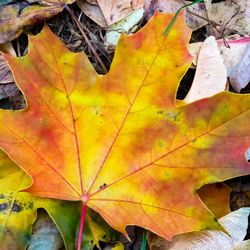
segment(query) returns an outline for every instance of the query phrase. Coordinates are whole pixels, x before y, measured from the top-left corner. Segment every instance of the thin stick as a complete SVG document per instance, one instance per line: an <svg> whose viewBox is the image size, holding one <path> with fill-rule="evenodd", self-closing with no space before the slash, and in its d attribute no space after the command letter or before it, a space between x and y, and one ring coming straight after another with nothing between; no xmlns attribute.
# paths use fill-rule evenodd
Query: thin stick
<svg viewBox="0 0 250 250"><path fill-rule="evenodd" d="M78 20L70 8L66 5L65 4L65 8L68 12L72 18L75 22L79 29L82 34L82 35L86 42L89 47L99 63L102 68L104 72L105 73L109 72L108 71L105 65L97 53L95 49L89 40L85 32L84 33L84 28L82 23Z"/></svg>
<svg viewBox="0 0 250 250"><path fill-rule="evenodd" d="M17 51L17 56L20 57L21 56L21 52L20 45L19 38L16 39Z"/></svg>
<svg viewBox="0 0 250 250"><path fill-rule="evenodd" d="M87 207L85 203L83 203L82 208L80 222L79 230L78 234L77 243L77 250L81 250L82 238L83 233L84 229L84 225L86 212Z"/></svg>
<svg viewBox="0 0 250 250"><path fill-rule="evenodd" d="M192 10L187 9L187 13L188 12L195 16L208 22L213 26L219 26L229 31L236 33L240 35L244 35L243 34L235 30L225 27L223 27L223 25L212 20L210 20L204 17L199 15L199 14L196 13L191 11Z"/></svg>
<svg viewBox="0 0 250 250"><path fill-rule="evenodd" d="M219 26L231 32L233 32L240 35L244 35L235 30L225 27L221 24L209 19L202 16L192 11L188 8L185 10L191 14L197 17L206 21L211 25L219 32L222 32L220 31L215 27L218 26ZM185 6L185 1L183 0L182 1L182 2Z"/></svg>

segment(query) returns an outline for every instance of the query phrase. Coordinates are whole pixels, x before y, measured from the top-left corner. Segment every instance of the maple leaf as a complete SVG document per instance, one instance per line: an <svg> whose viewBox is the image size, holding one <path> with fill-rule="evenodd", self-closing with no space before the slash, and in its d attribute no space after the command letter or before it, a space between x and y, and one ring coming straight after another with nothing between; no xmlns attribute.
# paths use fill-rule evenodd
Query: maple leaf
<svg viewBox="0 0 250 250"><path fill-rule="evenodd" d="M62 201L43 198L35 197L28 193L21 190L30 186L31 182L31 178L28 176L13 162L2 152L0 152L0 241L1 249L26 249L27 244L29 243L32 226L37 216L37 208L44 208L59 228L65 243L67 249L74 249L74 243L77 225L80 217L80 208L79 203Z"/></svg>
<svg viewBox="0 0 250 250"><path fill-rule="evenodd" d="M221 228L212 215L199 199L196 190L204 184L213 183L249 173L249 164L246 159L245 154L249 145L249 132L248 128L250 95L239 95L226 92L189 104L176 105L176 93L180 80L190 65L192 59L186 50L191 31L184 24L183 16L179 17L167 36L162 36L163 32L174 16L157 14L146 26L133 36L122 36L118 44L113 62L109 73L103 76L97 74L83 53L76 54L68 51L65 46L46 28L38 36L30 38L30 50L24 58L15 58L5 55L14 74L15 80L25 95L28 106L24 111L0 111L0 147L23 169L33 178L33 185L27 190L35 195L68 200L82 200L84 212L86 205L100 213L106 221L116 229L126 235L125 226L131 224L146 228L167 239L176 234L208 228L215 229Z"/></svg>
<svg viewBox="0 0 250 250"><path fill-rule="evenodd" d="M50 216L56 224L61 233L65 243L66 249L75 249L75 243L76 231L80 216L80 204L75 202L68 202L44 198L35 197L28 193L20 190L22 190L30 186L31 182L31 178L25 174L22 170L1 151L0 152L0 234L0 239L1 249L26 249L26 247L29 243L32 226L37 216L37 209L42 208L46 209ZM88 208L86 216L85 227L83 238L84 249L93 249L96 245L99 249L99 241L108 242L113 242L119 239L118 233L113 230L103 221L101 217L92 210Z"/></svg>

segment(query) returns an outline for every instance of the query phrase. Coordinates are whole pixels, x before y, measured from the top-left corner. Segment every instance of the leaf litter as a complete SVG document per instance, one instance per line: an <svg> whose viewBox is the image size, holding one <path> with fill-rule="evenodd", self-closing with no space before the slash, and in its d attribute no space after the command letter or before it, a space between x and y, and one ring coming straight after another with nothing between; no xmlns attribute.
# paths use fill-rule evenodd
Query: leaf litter
<svg viewBox="0 0 250 250"><path fill-rule="evenodd" d="M80 34L79 36L74 36L76 35L78 31L76 27L72 29L75 29L75 33L73 33L72 35L72 31L67 31L69 32L68 34L70 34L71 32L71 36L76 37L76 41L78 38L78 41L81 41L81 45L83 43L81 38L80 40L79 38ZM68 32L64 33L66 31L63 31L68 29L68 27L63 27L62 29L64 34L67 34L67 33ZM110 53L110 51L108 52L109 58L112 58L112 49ZM69 46L70 46L71 39L67 39L64 41L68 42ZM95 34L95 37L99 37L99 35L98 36L96 32ZM55 28L57 28L58 28L58 24L57 27L56 26L56 25L55 24ZM90 54L91 57L91 52L86 52ZM187 90L183 91L187 93ZM91 24L92 26L93 28L93 24ZM108 62L106 62L107 64L108 66ZM68 26L67 23L66 26ZM103 39L99 40L102 41L102 40ZM237 181L236 181L236 182L240 183ZM61 35L63 34L58 34ZM97 38L99 39L101 38ZM98 65L97 63L96 65ZM197 40L196 41L197 43ZM98 69L98 66L97 67Z"/></svg>

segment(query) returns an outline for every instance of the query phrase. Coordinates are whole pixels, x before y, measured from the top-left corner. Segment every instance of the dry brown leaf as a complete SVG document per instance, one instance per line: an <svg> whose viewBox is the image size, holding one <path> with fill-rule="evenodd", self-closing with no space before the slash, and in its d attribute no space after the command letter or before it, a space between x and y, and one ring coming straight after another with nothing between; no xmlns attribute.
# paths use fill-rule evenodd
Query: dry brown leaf
<svg viewBox="0 0 250 250"><path fill-rule="evenodd" d="M10 69L8 65L0 53L0 85L12 83L14 82L13 76ZM1 91L0 94L1 96Z"/></svg>
<svg viewBox="0 0 250 250"><path fill-rule="evenodd" d="M12 73L8 65L4 59L3 58L1 54L0 55L0 100L8 98L8 100L7 100L2 103L0 103L0 108L8 108L17 109L24 108L25 106L24 100L22 95L20 91L17 87L14 80ZM13 54L13 52L11 48L7 49Z"/></svg>
<svg viewBox="0 0 250 250"><path fill-rule="evenodd" d="M70 4L76 0L42 0L40 1L28 0L25 1L15 1L11 4L5 5L0 6L0 44L14 39L20 35L23 31L25 27L36 24L40 22L57 14L64 8L65 4Z"/></svg>
<svg viewBox="0 0 250 250"><path fill-rule="evenodd" d="M91 4L98 5L97 1L95 0L87 0L87 2Z"/></svg>
<svg viewBox="0 0 250 250"><path fill-rule="evenodd" d="M205 3L207 11L208 19L222 25L216 27L210 26L211 35L213 35L217 38L220 38L231 33L231 30L234 30L244 35L250 35L250 0L240 0L234 1L230 0L222 1L218 3L211 3L211 0L206 0Z"/></svg>
<svg viewBox="0 0 250 250"><path fill-rule="evenodd" d="M89 1L82 0L78 0L77 3L78 5L85 14L98 24L103 27L108 27L113 24L121 20L126 17L134 11L145 6L145 8L150 4L151 0L112 0L108 1L104 0L96 0L97 4L98 2L98 6L97 6L92 3L91 5Z"/></svg>
<svg viewBox="0 0 250 250"><path fill-rule="evenodd" d="M144 0L112 0L108 1L104 0L97 0L98 3L101 9L106 21L108 25L109 26L114 23L126 17L127 16L136 9L140 8L144 6Z"/></svg>
<svg viewBox="0 0 250 250"><path fill-rule="evenodd" d="M196 191L202 201L209 209L215 216L218 219L230 213L231 212L230 207L230 197L232 190L229 186L222 182L220 183L215 183L202 186L201 188ZM220 206L217 205L220 204Z"/></svg>
<svg viewBox="0 0 250 250"><path fill-rule="evenodd" d="M197 3L185 9L187 10L185 14L186 21L187 25L193 29L194 30L196 30L205 25L209 22L206 21L207 16L205 7L204 3ZM180 0L156 0L152 2L150 6L150 11L148 11L146 18L149 19L154 12L158 11L166 13L174 13L180 8L184 5L184 1ZM203 17L204 19L198 17L194 14L198 14L198 15ZM186 2L187 4L191 2Z"/></svg>
<svg viewBox="0 0 250 250"><path fill-rule="evenodd" d="M102 27L107 27L108 25L99 6L88 2L83 0L77 0L77 2L76 2L79 7L84 13L86 15L91 19L96 22L96 23Z"/></svg>

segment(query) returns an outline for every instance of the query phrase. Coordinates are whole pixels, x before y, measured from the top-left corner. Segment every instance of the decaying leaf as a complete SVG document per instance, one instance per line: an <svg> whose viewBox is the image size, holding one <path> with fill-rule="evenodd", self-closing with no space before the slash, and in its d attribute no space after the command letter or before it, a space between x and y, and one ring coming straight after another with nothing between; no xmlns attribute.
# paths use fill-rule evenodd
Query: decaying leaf
<svg viewBox="0 0 250 250"><path fill-rule="evenodd" d="M227 70L219 51L216 41L214 37L210 36L203 43L199 52L196 71L191 90L188 93L184 101L187 103L193 102L200 99L214 95L225 90L227 81Z"/></svg>
<svg viewBox="0 0 250 250"><path fill-rule="evenodd" d="M246 250L250 249L250 240L245 240L247 241L244 241L240 244L234 247L233 250Z"/></svg>
<svg viewBox="0 0 250 250"><path fill-rule="evenodd" d="M248 43L247 47L244 52L244 54L240 61L238 63L232 70L230 77L230 82L231 84L237 92L240 92L241 89L247 86L247 85L250 81L250 70L249 72L250 64L250 43Z"/></svg>
<svg viewBox="0 0 250 250"><path fill-rule="evenodd" d="M84 0L78 0L77 3L84 13L101 26L103 27L107 27L121 20L129 15L134 11L140 8L143 8L146 1L148 5L150 1L150 0L145 1L143 0L112 0L108 1L102 0L98 0L93 3L89 3Z"/></svg>
<svg viewBox="0 0 250 250"><path fill-rule="evenodd" d="M77 0L76 2L79 7L84 13L86 15L91 19L96 22L96 23L102 27L107 27L108 25L99 6L97 4L89 3L88 1L82 0Z"/></svg>
<svg viewBox="0 0 250 250"><path fill-rule="evenodd" d="M136 25L139 20L144 16L146 20L149 20L155 12L159 11L165 13L174 13L185 4L187 4L190 2L184 2L180 0L176 0L144 1L144 6L140 6L126 15L126 17L120 20L113 24L108 25L101 13L100 7L82 0L78 0L77 2L79 6L87 16L88 16L101 26L104 27L109 26L107 33L105 37L105 41L106 45L111 45L116 46L121 33L123 32L127 33L133 33L136 29ZM186 8L185 19L188 26L195 30L207 24L206 20L200 18L196 18L195 14L198 14L202 16L206 17L206 12L204 3L198 3Z"/></svg>
<svg viewBox="0 0 250 250"><path fill-rule="evenodd" d="M84 230L83 239L83 250L85 250L94 249L95 245L99 249L101 249L99 243L100 241L108 243L113 243L113 244L118 241L120 235L109 226L97 213L90 209L88 209L86 217L86 222L87 222Z"/></svg>
<svg viewBox="0 0 250 250"><path fill-rule="evenodd" d="M228 37L225 37L224 40L222 39L217 40L217 44L218 46L224 62L227 68L228 72L228 76L230 76L230 74L235 65L237 64L244 55L244 52L248 45L250 41L250 37L246 36L242 37L236 34ZM193 57L193 64L195 65L197 64L197 60L200 49L203 43L202 42L199 42L195 43L190 43L188 47L189 52Z"/></svg>
<svg viewBox="0 0 250 250"><path fill-rule="evenodd" d="M185 18L187 25L193 29L194 30L196 30L204 26L208 23L206 19L207 19L206 9L204 3L196 3L186 8ZM175 13L177 12L179 8L183 7L185 4L189 4L191 2L180 0L155 0L151 2L149 9L150 11L147 12L146 15L147 18L151 17L151 16L154 12L158 11L166 13ZM196 15L203 17L201 18L197 17Z"/></svg>
<svg viewBox="0 0 250 250"><path fill-rule="evenodd" d="M250 35L250 0L241 0L233 1L229 0L223 1L213 4L211 0L207 0L203 2L205 2L207 13L208 19L217 23L221 25L216 27L212 26L210 28L211 34L217 38L221 38L228 34L232 33L232 30L242 35Z"/></svg>
<svg viewBox="0 0 250 250"><path fill-rule="evenodd" d="M22 95L20 91L16 85L11 71L7 63L4 59L0 53L0 108L17 109L21 109L25 107L25 103ZM11 49L9 51L12 53Z"/></svg>
<svg viewBox="0 0 250 250"><path fill-rule="evenodd" d="M246 36L241 38L239 35L232 35L232 36L217 40L217 43L224 63L227 69L227 75L230 79L230 83L237 92L238 92L248 84L250 78L250 74L248 69L250 61L249 56L249 51L250 37ZM192 56L194 56L193 60L193 64L196 65L198 56L201 47L204 44L200 42L198 43L193 43L189 44L189 51ZM211 54L213 54L212 52L211 50Z"/></svg>
<svg viewBox="0 0 250 250"><path fill-rule="evenodd" d="M185 26L183 15L179 17L168 35L163 37L163 32L172 19L173 15L157 14L146 26L133 36L122 36L118 44L113 62L109 73L103 76L96 74L85 54L73 54L46 27L40 35L30 38L30 50L24 58L14 58L5 54L19 86L25 95L28 106L25 110L16 112L10 111L0 111L0 147L23 169L33 178L33 185L27 190L35 195L67 200L78 200L98 212L112 227L126 235L125 226L130 224L146 228L167 239L176 234L203 229L220 229L221 227L199 199L195 191L204 184L213 183L237 176L250 174L249 164L244 156L249 144L249 134L248 123L250 115L250 95L239 95L226 92L188 104L176 105L176 92L180 81L190 65L192 60L187 50L187 46L191 31Z"/></svg>
<svg viewBox="0 0 250 250"><path fill-rule="evenodd" d="M1 85L6 84L14 83L13 75L12 74L10 69L8 65L0 53L0 83Z"/></svg>
<svg viewBox="0 0 250 250"><path fill-rule="evenodd" d="M65 4L69 4L74 2L76 0L28 0L26 1L11 1L5 5L0 5L0 44L14 39L20 35L23 32L24 28L30 25L34 25L57 14L64 9Z"/></svg>
<svg viewBox="0 0 250 250"><path fill-rule="evenodd" d="M248 217L250 212L250 208L242 208L238 210L233 212L232 212L218 220L219 222L226 229L229 234L228 235L220 231L214 231L210 230L202 232L196 232L180 235L175 236L172 242L164 240L164 239L154 235L149 236L149 240L150 250L190 250L188 249L197 250L212 250L218 250L222 249L233 250L235 246L239 245L243 241L246 234L247 229L248 225Z"/></svg>
<svg viewBox="0 0 250 250"><path fill-rule="evenodd" d="M122 33L130 34L138 28L138 25L135 25L139 23L139 22L143 17L144 9L142 8L140 8L131 13L130 15L118 22L112 25L108 28L106 33L105 36L105 40L104 42L106 46L116 46Z"/></svg>
<svg viewBox="0 0 250 250"><path fill-rule="evenodd" d="M230 213L231 212L230 207L230 195L232 191L230 187L223 183L214 183L216 184L212 184L206 185L197 190L197 193L203 202L215 216L218 219ZM217 205L220 204L219 206Z"/></svg>
<svg viewBox="0 0 250 250"><path fill-rule="evenodd" d="M54 220L60 231L64 240L67 249L74 249L74 242L80 215L80 208L79 203L67 202L53 200L35 197L26 192L20 191L23 189L31 185L31 179L12 162L4 153L0 151L0 241L1 249L10 249L14 250L19 249L25 249L25 248L29 242L32 226L36 218L37 210L38 208L42 208L46 209L50 216Z"/></svg>
<svg viewBox="0 0 250 250"><path fill-rule="evenodd" d="M28 246L27 250L48 249L48 250L53 249L58 250L56 249L60 249L65 246L64 245L62 238L56 226L48 215L45 211L38 211L38 216L34 224L31 239Z"/></svg>

